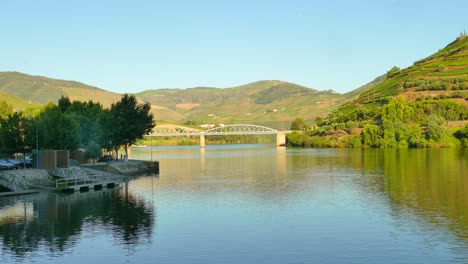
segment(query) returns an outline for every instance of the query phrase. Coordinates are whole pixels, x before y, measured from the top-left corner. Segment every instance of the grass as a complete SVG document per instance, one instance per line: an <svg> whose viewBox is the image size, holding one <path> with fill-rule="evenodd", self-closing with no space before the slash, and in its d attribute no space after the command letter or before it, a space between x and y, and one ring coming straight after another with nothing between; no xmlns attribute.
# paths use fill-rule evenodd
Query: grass
<svg viewBox="0 0 468 264"><path fill-rule="evenodd" d="M0 92L0 101L5 101L10 104L12 105L14 110L18 110L22 111L26 109L28 107L35 107L40 105L34 102L31 102L27 100L8 94L9 93Z"/></svg>
<svg viewBox="0 0 468 264"><path fill-rule="evenodd" d="M109 105L114 101L120 99L120 95L91 86L73 81L58 80L40 76L33 76L16 72L0 72L0 92L15 96L29 102L30 101L39 104L46 104L50 102L57 103L61 96L70 96L72 99L84 101L92 100L96 102L100 102L104 105Z"/></svg>

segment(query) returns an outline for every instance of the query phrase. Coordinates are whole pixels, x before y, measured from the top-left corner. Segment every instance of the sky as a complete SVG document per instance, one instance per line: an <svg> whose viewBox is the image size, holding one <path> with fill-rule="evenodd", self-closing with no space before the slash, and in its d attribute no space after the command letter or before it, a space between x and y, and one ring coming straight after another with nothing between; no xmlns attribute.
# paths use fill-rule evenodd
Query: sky
<svg viewBox="0 0 468 264"><path fill-rule="evenodd" d="M413 0L355 0L263 1L247 0L179 1L129 1L1 0L0 11L0 71L18 71L28 74L81 82L119 93L134 93L149 89L168 88L186 88L200 86L227 88L262 80L283 80L319 90L331 89L341 93L349 91L371 81L394 66L404 68L444 47L468 28L468 0L423 1Z"/></svg>

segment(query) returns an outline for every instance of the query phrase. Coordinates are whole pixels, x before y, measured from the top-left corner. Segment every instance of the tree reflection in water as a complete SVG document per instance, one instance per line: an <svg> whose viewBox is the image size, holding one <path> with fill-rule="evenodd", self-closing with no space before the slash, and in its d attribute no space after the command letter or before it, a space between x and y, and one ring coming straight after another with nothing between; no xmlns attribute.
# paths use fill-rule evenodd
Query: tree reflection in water
<svg viewBox="0 0 468 264"><path fill-rule="evenodd" d="M0 233L2 252L8 252L19 258L23 258L29 254L48 249L51 256L56 252L63 252L79 242L79 238L87 226L91 226L95 229L111 234L113 238L129 250L140 244L147 243L151 238L156 215L152 204L125 191L124 189L116 190L103 189L99 191L92 191L81 193L77 192L72 194L43 194L31 197L33 217L3 217L0 221ZM25 216L32 213L25 210Z"/></svg>

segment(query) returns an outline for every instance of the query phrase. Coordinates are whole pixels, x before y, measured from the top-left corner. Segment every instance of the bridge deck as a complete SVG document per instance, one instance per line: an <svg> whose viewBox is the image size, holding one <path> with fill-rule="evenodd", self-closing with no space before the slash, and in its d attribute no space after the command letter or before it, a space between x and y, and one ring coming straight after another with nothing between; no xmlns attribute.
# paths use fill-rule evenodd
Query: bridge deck
<svg viewBox="0 0 468 264"><path fill-rule="evenodd" d="M237 124L235 125L228 125L216 127L205 131L192 129L191 128L174 126L173 127L169 126L157 126L149 136L197 136L220 135L275 135L281 133L278 130L266 127L256 125L244 124Z"/></svg>

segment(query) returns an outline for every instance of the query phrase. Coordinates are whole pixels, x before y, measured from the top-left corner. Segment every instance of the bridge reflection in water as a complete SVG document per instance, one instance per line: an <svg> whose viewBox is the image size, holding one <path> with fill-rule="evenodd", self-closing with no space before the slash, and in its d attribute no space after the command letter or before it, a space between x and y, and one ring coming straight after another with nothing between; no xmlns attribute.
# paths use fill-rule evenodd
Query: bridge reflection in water
<svg viewBox="0 0 468 264"><path fill-rule="evenodd" d="M170 136L174 137L183 136L200 136L200 147L203 148L205 147L205 136L218 135L218 136L235 135L276 135L276 146L285 146L286 142L285 135L291 131L279 131L275 129L262 126L255 125L249 124L235 124L233 125L226 125L213 128L205 131L187 127L181 126L156 126L151 134L146 136L154 136L165 137Z"/></svg>

